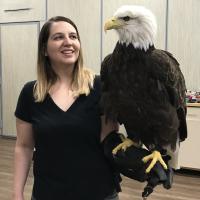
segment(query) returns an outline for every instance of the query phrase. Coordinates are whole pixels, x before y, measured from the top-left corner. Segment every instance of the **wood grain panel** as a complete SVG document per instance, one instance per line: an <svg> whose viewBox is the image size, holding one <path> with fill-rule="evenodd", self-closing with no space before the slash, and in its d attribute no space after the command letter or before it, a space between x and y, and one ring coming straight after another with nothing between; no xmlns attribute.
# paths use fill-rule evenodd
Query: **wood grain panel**
<svg viewBox="0 0 200 200"><path fill-rule="evenodd" d="M53 17L51 16L62 15L68 17L74 21L77 26L80 33L81 38L84 57L85 62L86 66L92 68L95 72L99 73L100 69L100 42L101 38L100 33L101 33L100 20L100 0L88 0L84 1L76 0L70 1L72 0L60 0L56 1L52 0L48 0L48 18Z"/></svg>
<svg viewBox="0 0 200 200"><path fill-rule="evenodd" d="M168 50L173 53L180 63L180 66L182 70L186 80L187 89L192 90L200 90L200 69L199 65L200 61L200 48L199 50L200 42L199 36L200 34L200 14L199 10L200 6L200 0L169 0L169 13L168 44Z"/></svg>
<svg viewBox="0 0 200 200"><path fill-rule="evenodd" d="M118 8L123 5L131 5L133 4L138 5L142 5L150 9L155 15L157 19L158 27L157 39L155 43L156 47L164 49L165 47L165 43L166 23L166 0L161 0L163 1L157 0L104 0L103 3L103 21L104 23L106 19L110 18L117 9ZM103 56L104 58L107 54L112 52L118 39L117 34L116 34L113 29L112 31L107 31L107 34L103 33Z"/></svg>
<svg viewBox="0 0 200 200"><path fill-rule="evenodd" d="M17 22L34 21L45 20L46 16L46 0L1 0L0 3L0 23Z"/></svg>
<svg viewBox="0 0 200 200"><path fill-rule="evenodd" d="M3 120L3 135L16 136L14 110L15 112L16 103L20 92L23 86L27 81L34 80L36 77L36 68L37 46L38 26L35 22L31 24L10 24L1 26L1 50L2 48L1 56L2 78L2 98Z"/></svg>

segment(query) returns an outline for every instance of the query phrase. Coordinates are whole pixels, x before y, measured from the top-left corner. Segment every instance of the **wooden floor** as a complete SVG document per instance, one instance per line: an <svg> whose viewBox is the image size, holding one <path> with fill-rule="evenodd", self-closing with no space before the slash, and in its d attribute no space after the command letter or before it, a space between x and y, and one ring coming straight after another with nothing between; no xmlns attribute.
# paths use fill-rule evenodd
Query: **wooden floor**
<svg viewBox="0 0 200 200"><path fill-rule="evenodd" d="M176 174L174 178L174 183L172 189L168 190L163 189L162 186L157 187L152 195L147 200L200 200L200 178L199 174L195 175L190 175L186 174ZM15 140L2 138L0 136L0 200L11 200L12 192L13 168L13 156L14 146ZM120 200L142 200L141 195L144 185L144 184L129 179L124 177L123 179L122 188L123 192L120 193ZM32 187L33 179L32 173L30 173L28 179L27 184L25 188L25 200L30 200L31 191Z"/></svg>

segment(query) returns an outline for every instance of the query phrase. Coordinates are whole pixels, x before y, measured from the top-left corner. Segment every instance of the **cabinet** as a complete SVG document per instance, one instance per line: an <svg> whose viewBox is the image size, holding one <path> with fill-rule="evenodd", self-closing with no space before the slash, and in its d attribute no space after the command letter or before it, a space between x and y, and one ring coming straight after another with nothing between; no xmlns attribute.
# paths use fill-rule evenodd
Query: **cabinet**
<svg viewBox="0 0 200 200"><path fill-rule="evenodd" d="M199 107L188 107L187 118L188 133L188 137L183 143L182 141L180 150L179 159L180 159L179 162L181 167L187 168L196 169L200 170L200 158L199 154L200 142L200 104Z"/></svg>
<svg viewBox="0 0 200 200"><path fill-rule="evenodd" d="M0 3L0 23L16 22L33 21L40 21L45 19L46 17L46 11L45 13L46 7L46 0L1 0Z"/></svg>
<svg viewBox="0 0 200 200"><path fill-rule="evenodd" d="M6 136L15 136L16 134L14 113L16 105L17 100L20 92L24 84L28 81L36 79L37 44L37 40L39 31L39 27L38 23L19 23L17 24L6 24L0 25L0 46L1 52L0 56L1 64L1 74L2 84L1 88L2 90L1 94L2 104L2 113L3 129L2 134Z"/></svg>
<svg viewBox="0 0 200 200"><path fill-rule="evenodd" d="M14 113L19 93L26 82L32 80L36 78L37 50L38 36L40 28L40 22L46 20L46 4L47 0L1 0L0 3L0 56L1 78L1 135L8 136L16 136L15 120Z"/></svg>

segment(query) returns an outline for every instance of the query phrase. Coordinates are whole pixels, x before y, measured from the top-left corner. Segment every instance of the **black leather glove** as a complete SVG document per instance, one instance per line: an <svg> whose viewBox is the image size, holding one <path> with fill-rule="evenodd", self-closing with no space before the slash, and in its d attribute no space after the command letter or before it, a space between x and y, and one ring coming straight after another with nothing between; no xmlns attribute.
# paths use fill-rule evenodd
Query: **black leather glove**
<svg viewBox="0 0 200 200"><path fill-rule="evenodd" d="M171 188L172 183L173 171L168 165L168 170L164 170L160 163L158 161L152 169L150 173L145 173L146 168L149 164L149 162L145 164L142 160L143 157L148 155L152 153L145 149L136 147L134 146L129 147L125 152L123 150L119 150L116 155L112 155L112 150L119 144L122 142L120 134L114 131L113 131L104 139L102 143L105 155L115 170L127 177L141 182L147 181L147 184L141 196L146 197L153 192L153 189L159 184L163 184L164 188L168 189ZM163 158L167 164L170 157L168 156L163 157Z"/></svg>

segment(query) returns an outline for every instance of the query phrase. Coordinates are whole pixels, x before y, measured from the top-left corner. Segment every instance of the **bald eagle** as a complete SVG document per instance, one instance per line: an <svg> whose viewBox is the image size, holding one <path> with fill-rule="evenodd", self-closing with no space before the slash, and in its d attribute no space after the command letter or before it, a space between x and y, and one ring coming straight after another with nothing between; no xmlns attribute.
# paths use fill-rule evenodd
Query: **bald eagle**
<svg viewBox="0 0 200 200"><path fill-rule="evenodd" d="M185 140L187 136L186 113L185 95L186 89L184 77L179 67L179 64L172 54L163 50L157 49L154 45L157 29L157 25L155 17L151 11L142 6L128 5L120 7L115 13L113 17L106 22L104 28L106 30L114 29L118 33L119 39L112 53L105 57L101 66L102 96L101 102L106 118L124 124L128 137L112 151L114 155L120 149L125 149L131 145L144 144L151 153L150 155L143 158L143 162L151 162L146 170L148 174L158 160L165 169L168 169L161 155L168 148L175 151L179 142Z"/></svg>

